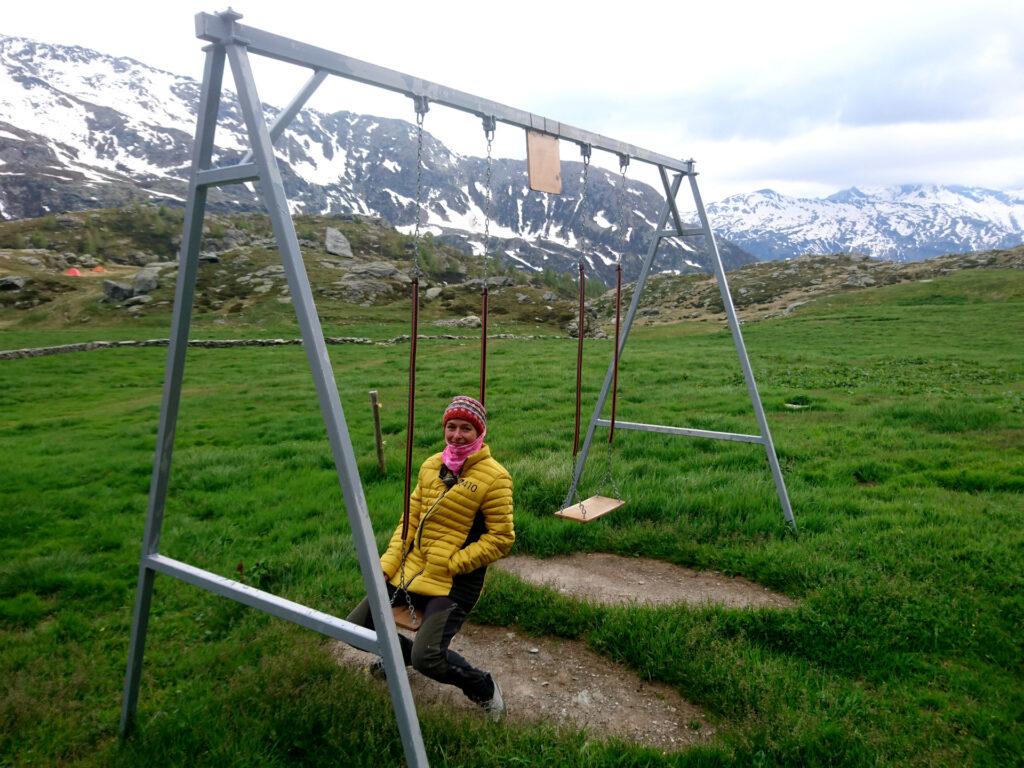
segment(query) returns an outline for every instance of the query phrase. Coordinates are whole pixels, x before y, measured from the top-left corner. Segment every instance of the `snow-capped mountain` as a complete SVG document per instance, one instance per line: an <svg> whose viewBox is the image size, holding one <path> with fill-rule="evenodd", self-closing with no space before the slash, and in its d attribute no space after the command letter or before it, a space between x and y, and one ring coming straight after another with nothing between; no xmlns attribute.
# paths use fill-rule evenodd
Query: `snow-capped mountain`
<svg viewBox="0 0 1024 768"><path fill-rule="evenodd" d="M792 198L767 190L730 197L707 207L714 229L763 260L788 258L808 254L854 252L897 261L913 261L949 253L1009 247L1024 243L1024 195L962 186L907 185L881 188L849 188L822 199Z"/></svg>
<svg viewBox="0 0 1024 768"><path fill-rule="evenodd" d="M196 80L155 69L131 59L110 57L84 48L49 45L21 38L0 36L0 218L21 218L68 210L120 205L132 199L179 203L184 199L200 86ZM581 164L563 162L563 196L536 194L527 188L525 162L501 158L493 163L492 247L523 268L571 269L585 240L587 261L608 282L620 252L627 278L635 277L662 203L662 196L648 185L629 180L620 194L617 175L596 167L591 169L586 210L577 215ZM293 213L358 213L378 216L407 231L415 225L416 128L408 122L342 112L327 114L306 108L276 144ZM487 199L483 158L460 156L426 133L424 143L426 230L473 253L481 253ZM249 147L234 94L225 92L216 137L218 163L237 162ZM708 265L706 254L679 244L665 242L659 252L658 270L698 271ZM240 185L210 192L211 209L245 210L258 208L255 197ZM719 243L727 268L754 261L753 257L726 241ZM264 110L269 122L278 111L268 105Z"/></svg>

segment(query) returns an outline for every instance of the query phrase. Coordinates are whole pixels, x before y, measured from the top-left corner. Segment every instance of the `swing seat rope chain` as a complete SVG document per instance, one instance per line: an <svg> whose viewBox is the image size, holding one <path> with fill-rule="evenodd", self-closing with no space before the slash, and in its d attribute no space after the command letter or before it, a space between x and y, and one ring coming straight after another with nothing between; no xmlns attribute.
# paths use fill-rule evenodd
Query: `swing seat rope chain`
<svg viewBox="0 0 1024 768"><path fill-rule="evenodd" d="M585 266L584 256L586 245L586 221L580 234L580 241L578 261L579 287L579 310L577 322L577 340L576 391L573 448L570 463L570 478L574 475L580 435L582 399L582 373L583 343L585 331ZM567 242L575 225L584 213L586 204L591 151L590 144L581 144L580 148L583 162L579 203L566 234ZM579 505L582 517L586 519L587 511L580 497L577 483L573 490L573 500Z"/></svg>

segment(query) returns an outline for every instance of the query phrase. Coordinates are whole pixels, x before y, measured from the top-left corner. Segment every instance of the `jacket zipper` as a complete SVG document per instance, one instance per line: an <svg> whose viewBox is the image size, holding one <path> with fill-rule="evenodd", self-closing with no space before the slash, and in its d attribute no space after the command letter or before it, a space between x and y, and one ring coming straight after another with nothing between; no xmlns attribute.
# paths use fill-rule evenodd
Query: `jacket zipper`
<svg viewBox="0 0 1024 768"><path fill-rule="evenodd" d="M452 488L446 488L445 490L431 506L425 515L421 519L417 528L417 531L415 539L415 546L422 550L422 536L425 524L429 518L434 512L443 499Z"/></svg>

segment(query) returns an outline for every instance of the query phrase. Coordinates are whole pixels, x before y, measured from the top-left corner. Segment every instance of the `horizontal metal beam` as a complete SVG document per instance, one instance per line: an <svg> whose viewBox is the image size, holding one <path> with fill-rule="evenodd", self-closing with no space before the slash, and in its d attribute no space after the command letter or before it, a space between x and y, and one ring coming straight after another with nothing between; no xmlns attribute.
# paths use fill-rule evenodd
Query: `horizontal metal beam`
<svg viewBox="0 0 1024 768"><path fill-rule="evenodd" d="M272 594L155 553L143 559L145 566L157 572L171 576L218 595L228 598L344 642L359 649L380 655L379 643L375 632L322 612L304 606Z"/></svg>
<svg viewBox="0 0 1024 768"><path fill-rule="evenodd" d="M736 433L721 432L688 428L629 422L616 420L615 425L616 429L624 429L693 437L763 444L764 440L761 436ZM597 419L596 424L600 426L610 426L610 421L606 419Z"/></svg>
<svg viewBox="0 0 1024 768"><path fill-rule="evenodd" d="M259 176L257 167L255 163L244 163L220 167L199 171L196 176L196 182L198 187L222 186L230 184L258 180Z"/></svg>
<svg viewBox="0 0 1024 768"><path fill-rule="evenodd" d="M657 236L664 238L702 236L705 234L703 230L699 228L677 230L673 228L674 229L667 229L656 232Z"/></svg>
<svg viewBox="0 0 1024 768"><path fill-rule="evenodd" d="M197 38L220 44L243 43L250 53L310 68L413 97L424 96L431 102L483 117L492 117L506 124L547 133L563 139L689 175L694 173L694 162L670 157L448 87L258 29L239 24L219 15L200 13L195 16Z"/></svg>

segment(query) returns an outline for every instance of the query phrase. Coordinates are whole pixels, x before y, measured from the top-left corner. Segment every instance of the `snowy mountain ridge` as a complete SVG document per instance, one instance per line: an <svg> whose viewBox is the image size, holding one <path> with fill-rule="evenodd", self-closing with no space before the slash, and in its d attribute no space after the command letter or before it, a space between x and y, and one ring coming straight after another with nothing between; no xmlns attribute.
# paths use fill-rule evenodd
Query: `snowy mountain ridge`
<svg viewBox="0 0 1024 768"><path fill-rule="evenodd" d="M822 199L789 197L767 189L730 197L707 207L714 229L763 260L789 258L809 254L852 252L898 261L913 261L949 253L1012 247L1024 241L1024 195L971 187L921 184L886 187L851 187Z"/></svg>
<svg viewBox="0 0 1024 768"><path fill-rule="evenodd" d="M22 38L0 36L0 218L21 218L68 210L121 205L134 199L180 204L184 199L200 86L194 79L155 69L132 59L108 56L82 47L50 45ZM1024 197L1021 193L936 185L907 185L882 188L853 187L822 199L793 198L768 190L730 197L708 207L727 269L758 259L789 258L809 253L857 252L906 262L944 253L1014 246L1024 239ZM550 196L528 190L524 161L498 158L493 163L492 249L523 269L571 270L584 243L586 259L607 283L621 254L627 278L635 277L663 200L658 190L632 179L619 191L617 175L597 167L591 168L587 209L577 216L581 164L563 162L564 195ZM276 144L293 213L355 213L378 216L407 233L415 227L416 127L408 122L341 111L329 114L304 109ZM424 230L468 253L481 254L488 196L484 188L485 160L456 154L428 133L424 137ZM238 162L248 145L234 94L225 90L217 131L217 163ZM709 269L709 260L701 242L663 242L655 268L666 273ZM211 191L210 204L213 210L255 210L259 202L246 188L238 186ZM265 105L268 122L277 110Z"/></svg>
<svg viewBox="0 0 1024 768"><path fill-rule="evenodd" d="M0 37L0 217L23 218L51 212L117 205L136 199L180 204L185 194L200 86L195 80L152 68L132 59L112 57L83 48L49 45L22 38ZM547 267L562 272L575 266L581 244L586 243L584 258L607 283L621 253L627 278L636 274L663 199L652 187L627 180L628 205L621 200L617 175L597 168L591 170L586 211L578 215L580 163L563 163L564 195L550 196L528 190L524 161L498 158L493 164L492 250L498 249L510 263L533 270ZM341 111L329 114L303 109L275 145L293 213L355 213L378 216L406 232L415 227L416 128L408 122ZM483 186L485 160L452 152L427 132L424 136L424 230L477 256L482 253L487 192ZM238 162L248 146L235 96L225 89L218 121L215 164ZM707 254L682 244L665 243L655 264L657 270L688 271L707 269ZM260 207L256 198L241 185L212 191L209 202L213 210L252 210ZM751 256L724 241L721 249L728 268L753 261ZM265 104L265 118L272 120L277 110Z"/></svg>

